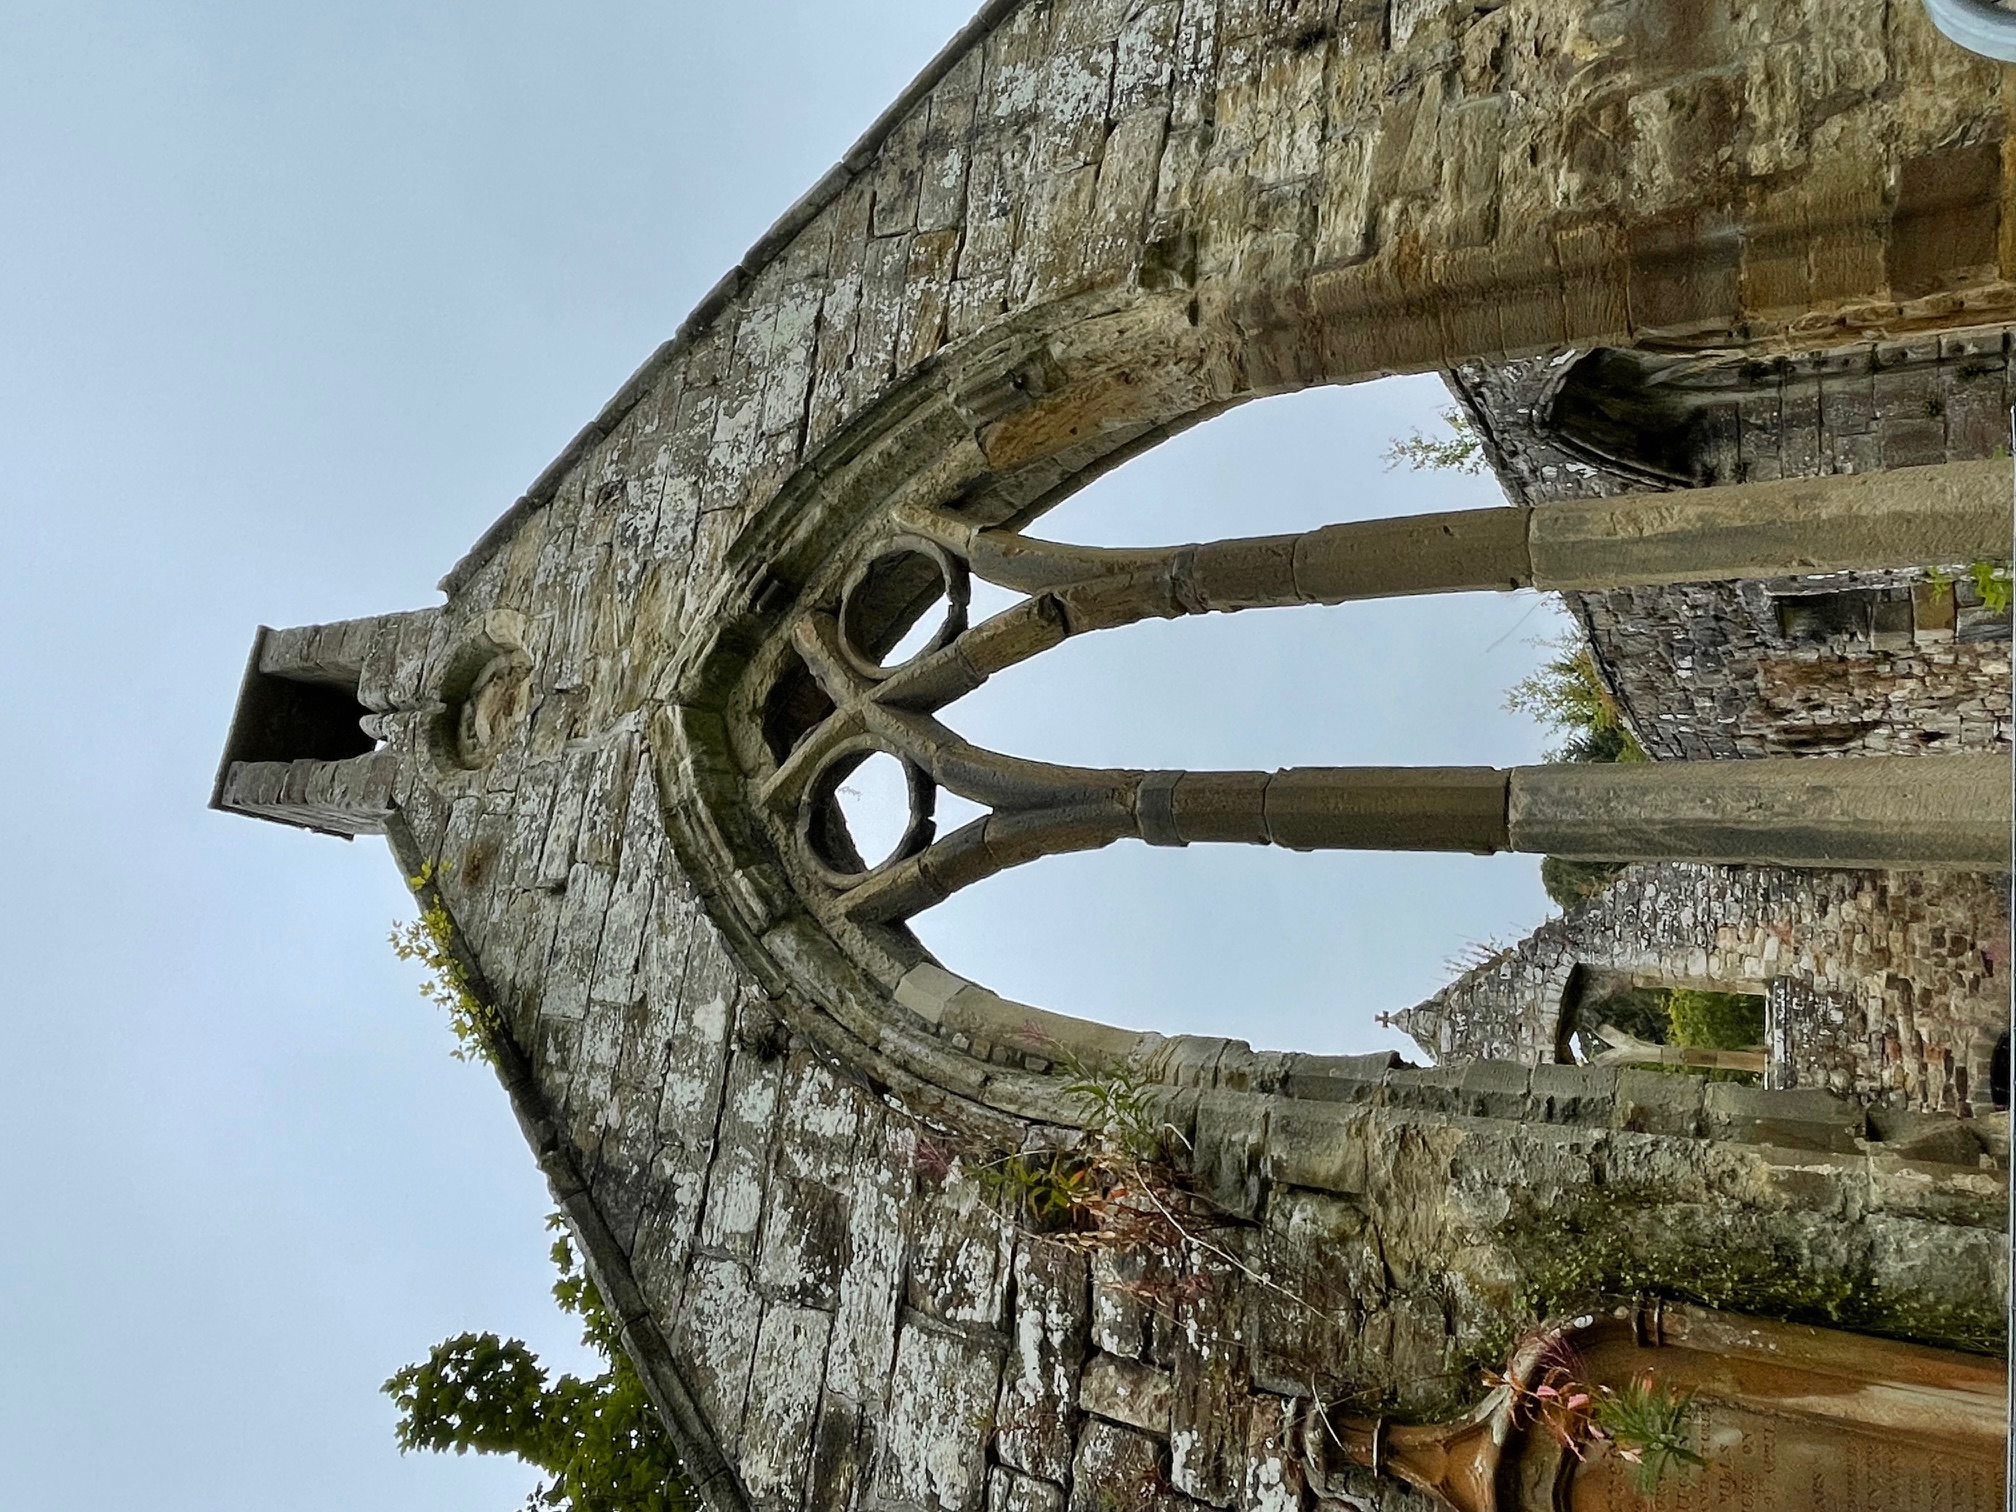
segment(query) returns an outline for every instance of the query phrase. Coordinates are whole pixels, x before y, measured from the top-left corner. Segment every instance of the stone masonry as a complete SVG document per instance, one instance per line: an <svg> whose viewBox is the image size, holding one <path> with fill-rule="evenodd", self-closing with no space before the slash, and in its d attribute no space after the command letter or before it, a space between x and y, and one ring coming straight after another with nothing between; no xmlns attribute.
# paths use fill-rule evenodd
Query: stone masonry
<svg viewBox="0 0 2016 1512"><path fill-rule="evenodd" d="M1571 1062L1576 970L1623 974L1639 985L1750 992L1765 996L1772 1085L1828 1088L1921 1111L1990 1111L1991 1061L2009 1018L2007 886L1997 878L1881 872L1834 872L1667 863L1630 868L1615 884L1461 977L1426 1002L1394 1017L1441 1064L1474 1058Z"/></svg>
<svg viewBox="0 0 2016 1512"><path fill-rule="evenodd" d="M1655 759L2007 748L2010 738L2009 614L1982 606L1964 563L1953 563L1940 583L1924 572L1864 573L1617 589L1564 595L1633 730ZM1993 327L1915 341L1857 343L1760 362L1730 353L1661 357L1571 351L1504 365L1469 364L1448 377L1513 500L1542 507L1552 500L1931 464L2009 453L2010 329Z"/></svg>
<svg viewBox="0 0 2016 1512"><path fill-rule="evenodd" d="M1420 1508L1417 1494L1333 1454L1333 1411L1452 1412L1531 1318L1532 1225L1624 1191L1659 1284L1685 1295L1690 1256L1748 1254L1817 1289L1850 1277L1873 1329L1992 1348L1953 1320L1999 1318L2007 1275L2003 1178L1980 1150L1929 1157L1871 1139L1862 1109L1814 1088L1767 1092L1644 1073L1494 1062L1443 1068L1253 1051L1234 1041L1128 1034L1007 1003L931 961L905 928L850 906L839 838L817 829L819 788L794 808L794 756L837 711L812 669L887 678L870 653L929 605L910 521L923 512L1012 530L1105 468L1232 403L1293 387L1558 351L1736 344L1755 356L1981 327L2016 315L2016 246L2001 76L1942 43L1913 7L1762 0L1707 6L1208 0L997 0L729 276L444 581L440 607L260 635L213 798L220 808L346 834L378 833L448 911L476 993L502 1020L490 1047L527 1137L706 1505L721 1512L1180 1512L1189 1508ZM1138 1077L1212 1218L1209 1242L1146 1249L1039 1235L981 1173L1100 1139L1071 1068ZM1010 630L1037 637L1078 631L1040 591ZM1014 859L1009 825L970 849ZM946 677L978 641L947 636Z"/></svg>

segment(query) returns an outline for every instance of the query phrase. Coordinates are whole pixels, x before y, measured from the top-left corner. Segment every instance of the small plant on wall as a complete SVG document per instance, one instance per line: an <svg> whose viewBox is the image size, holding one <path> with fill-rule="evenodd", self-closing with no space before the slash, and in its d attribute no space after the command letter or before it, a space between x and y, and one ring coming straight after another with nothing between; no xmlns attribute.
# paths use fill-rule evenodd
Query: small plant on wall
<svg viewBox="0 0 2016 1512"><path fill-rule="evenodd" d="M1708 1461L1691 1447L1692 1394L1662 1387L1648 1370L1621 1388L1598 1387L1593 1410L1593 1431L1615 1444L1621 1457L1636 1465L1635 1482L1640 1495L1650 1498L1668 1471L1684 1466L1704 1467Z"/></svg>
<svg viewBox="0 0 2016 1512"><path fill-rule="evenodd" d="M1176 1158L1185 1146L1181 1132L1162 1118L1146 1081L1129 1066L1093 1068L1033 1028L1024 1039L1059 1065L1067 1078L1062 1091L1080 1105L1088 1137L1078 1149L1024 1150L973 1160L968 1167L975 1180L1006 1200L1011 1211L1034 1231L1093 1247L1171 1250L1199 1242L1214 1220L1208 1204L1183 1179Z"/></svg>
<svg viewBox="0 0 2016 1512"><path fill-rule="evenodd" d="M2012 570L2010 562L1987 558L1972 561L1964 570L1964 576L1974 589L1975 596L1983 607L1996 614L2009 614L2016 599L2016 584L2012 584ZM1953 573L1941 568L1927 569L1927 577L1935 594L1950 597L1956 579Z"/></svg>
<svg viewBox="0 0 2016 1512"><path fill-rule="evenodd" d="M1191 1148L1183 1132L1163 1115L1154 1083L1130 1065L1090 1065L1032 1025L1021 1037L1026 1045L1054 1062L1064 1074L1063 1092L1078 1104L1086 1137L1067 1150L1032 1150L958 1157L959 1164L1030 1230L1081 1249L1187 1257L1192 1270L1169 1281L1161 1303L1194 1301L1211 1286L1210 1270L1236 1275L1319 1319L1325 1310L1246 1261L1226 1239L1227 1217L1185 1172ZM948 1171L955 1157L939 1147L920 1151L919 1171Z"/></svg>
<svg viewBox="0 0 2016 1512"><path fill-rule="evenodd" d="M480 999L457 946L454 922L438 890L438 870L430 861L408 882L422 905L419 917L394 927L388 939L399 960L419 963L427 973L420 988L423 997L446 1011L457 1045L451 1053L458 1059L496 1063L495 1045L504 1030L496 1008Z"/></svg>
<svg viewBox="0 0 2016 1512"><path fill-rule="evenodd" d="M1539 1361L1529 1373L1509 1364L1505 1374L1487 1373L1486 1383L1506 1392L1513 1426L1539 1428L1576 1459L1585 1459L1601 1445L1635 1467L1634 1482L1639 1495L1650 1498L1668 1473L1683 1466L1704 1466L1708 1461L1692 1447L1693 1394L1665 1386L1646 1370L1622 1387L1588 1383L1580 1354L1564 1339L1542 1334ZM1515 1359L1533 1344L1533 1335L1515 1351Z"/></svg>

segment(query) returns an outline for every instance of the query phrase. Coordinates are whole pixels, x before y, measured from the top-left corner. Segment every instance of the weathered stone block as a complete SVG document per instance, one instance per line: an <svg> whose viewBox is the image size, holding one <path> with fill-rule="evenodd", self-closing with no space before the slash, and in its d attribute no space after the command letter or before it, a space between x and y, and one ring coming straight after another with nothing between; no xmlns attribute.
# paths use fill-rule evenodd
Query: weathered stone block
<svg viewBox="0 0 2016 1512"><path fill-rule="evenodd" d="M986 1428L994 1410L1002 1350L994 1342L947 1331L915 1316L906 1321L897 1337L885 1412L877 1437L875 1493L932 1512L969 1512L979 1506L984 1494Z"/></svg>
<svg viewBox="0 0 2016 1512"><path fill-rule="evenodd" d="M1699 1078L1681 1075L1664 1075L1648 1071L1626 1070L1619 1074L1612 1126L1638 1133L1656 1133L1691 1137L1701 1133L1703 1083Z"/></svg>
<svg viewBox="0 0 2016 1512"><path fill-rule="evenodd" d="M1051 1482L1061 1483L1069 1476L1081 1366L1086 1356L1090 1283L1086 1256L1061 1244L1027 1236L1017 1244L1014 1263L1015 1299L1011 1347L995 1418L995 1452L1002 1462Z"/></svg>
<svg viewBox="0 0 2016 1512"><path fill-rule="evenodd" d="M1085 1412L1166 1439L1170 1431L1170 1412L1175 1385L1170 1373L1140 1362L1098 1353L1088 1361L1079 1382L1079 1404Z"/></svg>

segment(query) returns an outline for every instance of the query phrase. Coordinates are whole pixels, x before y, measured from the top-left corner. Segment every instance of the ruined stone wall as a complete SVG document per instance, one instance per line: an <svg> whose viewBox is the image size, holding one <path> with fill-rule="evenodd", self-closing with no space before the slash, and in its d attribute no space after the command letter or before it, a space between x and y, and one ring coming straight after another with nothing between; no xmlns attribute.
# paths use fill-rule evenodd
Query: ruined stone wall
<svg viewBox="0 0 2016 1512"><path fill-rule="evenodd" d="M1424 1073L1198 1040L1172 1044L1171 1062L1193 1068L1171 1104L1216 1211L1207 1248L1087 1250L1028 1232L975 1172L1005 1151L1070 1137L1035 1120L978 1120L931 1089L891 1084L837 1060L792 1027L803 1020L738 962L661 846L654 783L634 724L512 764L442 815L436 843L400 842L439 861L444 894L531 1062L515 1091L529 1132L641 1359L718 1506L1106 1512L1126 1508L1358 1506L1420 1512L1414 1495L1335 1462L1323 1411L1447 1411L1503 1353L1523 1276L1514 1212L1572 1202L1606 1172L1660 1193L1660 1213L1694 1243L1779 1247L1865 1268L1897 1292L1981 1309L2003 1277L1998 1173L1865 1153L1833 1102L1765 1110L1736 1089L1657 1075L1496 1064ZM1791 1209L1758 1196L1798 1181L1807 1197ZM539 759L559 766L551 786L527 781Z"/></svg>
<svg viewBox="0 0 2016 1512"><path fill-rule="evenodd" d="M2007 748L2010 738L2009 612L1983 606L1963 564L1950 564L1951 583L1934 583L1923 573L1860 573L1752 582L1684 584L1564 595L1635 733L1654 758L1686 759ZM1667 488L1923 465L2007 453L2012 397L2009 329L1996 327L1921 340L1859 343L1760 363L1736 356L1672 359L1646 373L1642 392L1602 397L1643 406L1638 421L1665 419L1673 434L1655 459L1600 454L1560 395L1578 353L1458 369L1449 380L1483 435L1494 467L1514 499L1533 504ZM1800 623L1800 606L1819 603L1829 594L1857 623Z"/></svg>
<svg viewBox="0 0 2016 1512"><path fill-rule="evenodd" d="M1772 1086L1822 1087L1922 1110L1987 1109L1989 1060L2007 1021L2009 995L2006 887L1997 878L1886 872L1832 872L1667 863L1629 867L1617 882L1395 1019L1440 1063L1504 1057L1538 1065L1562 1053L1563 1013L1576 967L1627 973L1644 985L1676 985L1767 994Z"/></svg>
<svg viewBox="0 0 2016 1512"><path fill-rule="evenodd" d="M2006 1275L2000 1177L1965 1161L1923 1166L1862 1146L1824 1093L1772 1123L1735 1094L1681 1078L1514 1065L1419 1073L1171 1039L1146 1073L1223 1234L1160 1258L1087 1255L1019 1227L975 1173L1002 1152L1089 1137L1051 1057L1004 1021L983 1035L895 988L925 963L913 940L826 927L774 861L748 807L761 749L742 690L808 586L830 585L863 525L907 501L990 522L1026 520L1102 467L1230 403L1292 386L1692 331L1780 346L1800 327L1938 329L2006 315L2016 258L1998 187L1966 188L2004 125L1993 67L1944 48L1912 7L1759 5L1673 17L1661 6L1331 4L1324 0L999 3L724 283L448 578L444 608L298 634L269 675L296 679L327 644L381 747L371 753L267 752L226 764L219 803L387 833L408 876L430 869L481 998L501 1015L497 1065L529 1139L704 1498L715 1508L995 1512L1410 1502L1333 1464L1318 1403L1414 1404L1501 1352L1535 1248L1506 1226L1528 1205L1566 1205L1628 1174L1645 1222L1690 1246L1852 1271L1883 1295L1993 1313ZM1082 1025L1082 1046L1146 1043ZM1792 1123L1809 1131L1796 1153L1766 1137Z"/></svg>

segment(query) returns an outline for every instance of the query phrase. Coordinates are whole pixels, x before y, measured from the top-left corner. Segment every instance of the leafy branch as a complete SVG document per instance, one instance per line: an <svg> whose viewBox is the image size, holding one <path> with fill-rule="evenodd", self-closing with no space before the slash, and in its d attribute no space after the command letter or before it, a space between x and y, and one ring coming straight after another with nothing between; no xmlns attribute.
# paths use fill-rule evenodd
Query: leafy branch
<svg viewBox="0 0 2016 1512"><path fill-rule="evenodd" d="M426 1361L398 1370L382 1387L400 1412L396 1433L400 1450L511 1455L545 1473L524 1504L524 1512L688 1512L695 1506L674 1449L619 1341L619 1328L562 1232L550 1251L561 1276L551 1290L563 1311L582 1320L582 1340L606 1365L601 1374L586 1380L567 1373L553 1379L522 1340L468 1332L435 1345ZM561 1229L558 1214L548 1220L549 1228Z"/></svg>
<svg viewBox="0 0 2016 1512"><path fill-rule="evenodd" d="M1471 475L1482 473L1486 461L1481 438L1461 409L1451 406L1438 411L1439 418L1452 434L1446 436L1430 435L1417 428L1409 436L1392 441L1382 455L1388 472L1404 465L1413 470L1450 471Z"/></svg>
<svg viewBox="0 0 2016 1512"><path fill-rule="evenodd" d="M422 904L418 918L394 926L388 938L394 952L401 961L418 962L427 973L419 991L424 998L445 1010L458 1045L452 1053L459 1060L479 1060L496 1065L495 1045L505 1031L499 1010L479 997L457 943L454 922L440 894L436 864L429 862L408 882Z"/></svg>

